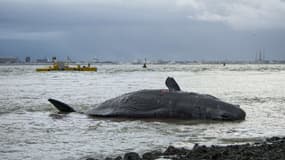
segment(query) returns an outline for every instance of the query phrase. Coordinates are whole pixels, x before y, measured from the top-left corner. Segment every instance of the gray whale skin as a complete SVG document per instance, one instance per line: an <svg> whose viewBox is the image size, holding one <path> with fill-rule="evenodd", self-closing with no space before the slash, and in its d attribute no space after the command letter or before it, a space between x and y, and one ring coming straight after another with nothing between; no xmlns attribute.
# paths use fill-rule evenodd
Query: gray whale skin
<svg viewBox="0 0 285 160"><path fill-rule="evenodd" d="M169 89L153 90L141 90L124 94L115 98L110 99L102 103L97 105L85 113L88 115L99 117L112 117L135 118L155 118L159 119L166 118L173 119L206 120L225 120L229 121L240 120L244 120L246 115L246 114L239 106L224 102L214 96L189 92L180 91L180 87L171 87L173 86L166 83ZM75 112L75 110L66 104L57 100L53 99L48 99L59 111L67 113L71 112ZM170 80L172 83L176 84L175 80L170 78Z"/></svg>

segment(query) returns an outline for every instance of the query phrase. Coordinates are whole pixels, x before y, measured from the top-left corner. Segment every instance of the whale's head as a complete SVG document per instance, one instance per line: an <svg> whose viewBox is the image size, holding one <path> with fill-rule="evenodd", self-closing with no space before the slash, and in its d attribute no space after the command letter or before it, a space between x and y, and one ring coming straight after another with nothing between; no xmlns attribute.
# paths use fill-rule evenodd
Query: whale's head
<svg viewBox="0 0 285 160"><path fill-rule="evenodd" d="M239 105L236 105L224 102L218 101L220 102L214 102L214 105L204 107L206 115L207 118L215 120L231 120L229 121L236 120L244 120L246 115L246 113L241 109Z"/></svg>
<svg viewBox="0 0 285 160"><path fill-rule="evenodd" d="M209 95L200 94L194 93L183 93L185 94L180 94L180 97L178 102L176 103L175 110L180 113L186 118L190 117L194 119L206 119L227 121L240 120L244 120L246 115L246 113L241 109L239 105L236 105L221 101L221 100L213 96Z"/></svg>
<svg viewBox="0 0 285 160"><path fill-rule="evenodd" d="M246 115L246 113L241 109L239 105L236 105L222 101L219 99L215 97L208 95L201 95L202 97L200 101L199 99L198 105L200 109L201 112L200 113L205 115L207 119L220 120L244 120Z"/></svg>

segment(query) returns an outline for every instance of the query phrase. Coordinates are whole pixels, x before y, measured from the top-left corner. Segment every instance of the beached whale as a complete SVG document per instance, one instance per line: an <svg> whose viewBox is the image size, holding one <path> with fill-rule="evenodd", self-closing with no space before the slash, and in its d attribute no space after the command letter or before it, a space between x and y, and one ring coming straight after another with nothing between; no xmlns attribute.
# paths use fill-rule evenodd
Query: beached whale
<svg viewBox="0 0 285 160"><path fill-rule="evenodd" d="M135 118L155 118L160 119L165 118L176 119L211 120L227 120L231 121L238 120L244 120L246 115L246 114L239 106L224 102L217 98L213 96L204 94L200 94L191 92L185 92L180 90L180 88L173 78L168 77L166 81L167 89L161 89L141 90L124 94L115 98L110 99L100 104L94 106L93 108L86 112L87 115L101 117L112 117ZM66 104L57 100L53 99L48 99L59 111L64 113L75 112L73 108Z"/></svg>

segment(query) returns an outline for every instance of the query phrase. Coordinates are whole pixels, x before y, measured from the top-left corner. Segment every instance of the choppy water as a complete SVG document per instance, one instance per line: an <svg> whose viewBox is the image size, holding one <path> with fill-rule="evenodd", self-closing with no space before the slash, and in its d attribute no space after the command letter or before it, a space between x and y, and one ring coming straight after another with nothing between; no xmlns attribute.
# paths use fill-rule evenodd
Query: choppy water
<svg viewBox="0 0 285 160"><path fill-rule="evenodd" d="M152 65L146 70L137 65L100 65L97 73L84 72L59 72L37 73L34 69L40 66L0 66L0 159L78 159L87 156L103 157L107 155L115 155L130 151L143 152L164 147L171 145L191 147L194 143L215 144L224 144L256 141L271 136L285 136L285 65L228 65L224 67L220 65ZM174 76L183 90L210 94L232 103L239 104L247 113L246 121L236 123L221 123L190 121L125 120L90 118L84 115L76 113L65 115L57 115L55 110L47 100L49 98L59 99L69 104L79 111L85 111L95 104L124 93L141 89L154 89L165 88L164 81L167 76Z"/></svg>

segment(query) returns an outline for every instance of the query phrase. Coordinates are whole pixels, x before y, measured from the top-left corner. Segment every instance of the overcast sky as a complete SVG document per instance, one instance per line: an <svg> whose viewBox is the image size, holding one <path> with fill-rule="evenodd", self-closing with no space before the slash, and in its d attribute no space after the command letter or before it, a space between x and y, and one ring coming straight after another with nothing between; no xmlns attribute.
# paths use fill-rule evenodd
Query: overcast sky
<svg viewBox="0 0 285 160"><path fill-rule="evenodd" d="M44 1L36 0L0 0L0 57L16 57L23 58L27 56L38 58L56 56L63 60L67 55L75 60L86 60L94 58L109 60L127 61L137 59L145 59L196 60L254 60L256 52L262 49L267 59L285 59L285 0L279 0L48 0Z"/></svg>

